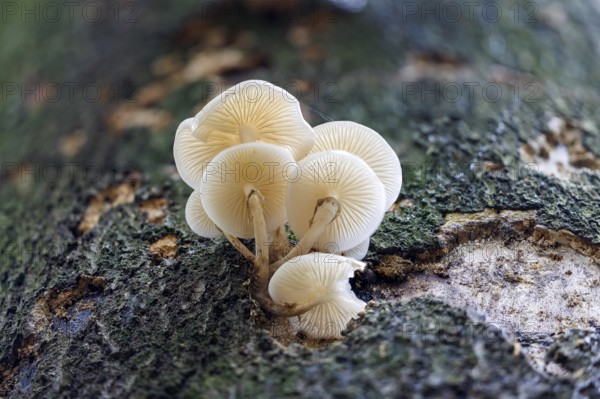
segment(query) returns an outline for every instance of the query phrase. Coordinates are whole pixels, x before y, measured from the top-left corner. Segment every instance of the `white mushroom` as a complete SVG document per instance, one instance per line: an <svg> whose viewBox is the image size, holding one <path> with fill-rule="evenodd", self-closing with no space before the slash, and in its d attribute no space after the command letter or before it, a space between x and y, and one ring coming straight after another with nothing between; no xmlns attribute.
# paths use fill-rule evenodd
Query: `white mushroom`
<svg viewBox="0 0 600 399"><path fill-rule="evenodd" d="M298 100L285 90L268 82L259 80L249 80L240 83L228 89L213 99L194 117L195 125L193 135L203 142L208 143L214 146L214 155L232 145L257 141L279 145L288 148L292 153L294 159L299 160L308 154L315 141L314 131L303 118Z"/></svg>
<svg viewBox="0 0 600 399"><path fill-rule="evenodd" d="M269 266L269 251L268 232L273 232L286 222L285 195L286 182L283 171L287 165L296 164L287 148L265 143L254 142L237 145L227 149L218 154L204 172L202 184L202 202L207 215L224 233L231 243L247 257L249 251L234 237L255 238L256 255L254 259L256 280L253 289L263 306L268 307L261 299L266 297L266 291L270 273Z"/></svg>
<svg viewBox="0 0 600 399"><path fill-rule="evenodd" d="M223 151L216 156L205 170L202 183L202 203L207 214L221 230L234 236L246 239L254 238L254 228L250 215L248 199L252 192L258 192L264 200L264 215L268 231L274 231L286 221L285 198L286 181L284 177L283 168L290 164L295 164L290 152L285 148L270 144L254 142L234 146Z"/></svg>
<svg viewBox="0 0 600 399"><path fill-rule="evenodd" d="M214 223L207 215L202 205L201 194L200 192L196 190L190 196L186 205L185 212L186 221L194 233L207 238L215 238L221 236L221 232Z"/></svg>
<svg viewBox="0 0 600 399"><path fill-rule="evenodd" d="M341 338L341 331L345 329L348 322L364 310L366 304L355 296L348 281L353 276L356 270L363 270L365 263L333 254L315 252L292 259L280 267L272 277L268 287L269 294L275 303L280 304L294 303L306 307L310 307L308 311L298 316L301 330L311 337L316 338Z"/></svg>
<svg viewBox="0 0 600 399"><path fill-rule="evenodd" d="M205 143L192 136L192 132L195 128L195 123L193 117L183 121L179 126L176 133L173 149L175 162L177 170L183 181L189 186L197 190L201 190L201 182L204 169L216 154L215 150L219 151L226 148L226 146L220 147Z"/></svg>
<svg viewBox="0 0 600 399"><path fill-rule="evenodd" d="M384 217L385 195L383 186L375 174L361 158L344 151L327 151L310 155L299 163L298 177L290 181L287 188L286 203L289 224L300 240L297 246L287 255L272 266L274 270L289 259L306 253L312 248L325 252L337 253L349 250L363 242L373 234Z"/></svg>
<svg viewBox="0 0 600 399"><path fill-rule="evenodd" d="M362 260L367 254L370 243L370 238L369 238L364 241L358 245L354 247L340 253L340 255L358 260Z"/></svg>
<svg viewBox="0 0 600 399"><path fill-rule="evenodd" d="M375 131L363 125L349 121L332 121L315 127L316 140L310 154L323 151L336 150L343 150L351 153L361 158L370 166L385 187L386 198L385 210L389 209L398 197L402 183L402 171L398 156L381 135Z"/></svg>

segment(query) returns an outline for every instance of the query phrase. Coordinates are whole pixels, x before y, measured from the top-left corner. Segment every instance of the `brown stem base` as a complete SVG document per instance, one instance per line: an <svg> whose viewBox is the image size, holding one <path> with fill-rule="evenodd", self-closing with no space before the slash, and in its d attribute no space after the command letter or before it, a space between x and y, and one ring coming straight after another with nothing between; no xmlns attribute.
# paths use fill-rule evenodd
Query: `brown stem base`
<svg viewBox="0 0 600 399"><path fill-rule="evenodd" d="M307 312L317 305L317 303L308 304L302 305L286 303L280 304L276 303L265 293L256 292L253 297L260 305L264 312L271 316L280 317L289 317L298 316Z"/></svg>

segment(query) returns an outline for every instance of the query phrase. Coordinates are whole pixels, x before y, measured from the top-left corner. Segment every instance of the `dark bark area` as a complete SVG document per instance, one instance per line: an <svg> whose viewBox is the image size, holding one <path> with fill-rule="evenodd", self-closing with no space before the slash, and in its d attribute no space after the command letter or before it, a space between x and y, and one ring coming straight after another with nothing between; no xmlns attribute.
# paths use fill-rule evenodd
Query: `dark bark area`
<svg viewBox="0 0 600 399"><path fill-rule="evenodd" d="M401 291L408 275L442 275L452 266L452 250L461 244L492 238L507 245L526 241L540 250L557 252L556 260L573 252L593 263L586 285L596 289L600 254L600 68L600 6L592 2L484 2L471 10L461 2L458 20L444 2L372 1L356 14L319 1L289 5L183 1L171 6L158 1L122 3L117 12L102 1L105 13L98 20L65 14L56 22L28 20L8 14L0 29L4 82L0 106L2 177L0 189L0 397L457 397L600 397L600 318L585 320L586 326L568 323L563 331L504 329L478 313L478 307L458 308L444 303L447 298L421 297L405 302L389 294ZM399 201L371 240L367 270L352 282L360 298L373 301L362 319L351 322L345 340L313 347L300 336L284 347L273 337L278 335L246 290L251 265L224 240L205 240L191 233L182 214L190 191L173 169L172 146L177 123L195 113L216 90L249 78L265 79L288 89L302 101L311 126L329 120L354 120L381 132L396 149L403 165L404 183ZM489 219L475 225L460 220L455 230L445 228L451 214L473 214L488 211L528 211L526 222ZM532 346L545 348L540 365L534 367L525 352ZM56 102L45 92L53 82L64 90ZM557 167L552 154L566 152L568 161ZM82 89L88 85L102 88L98 98ZM444 270L427 269L432 261L442 263Z"/></svg>

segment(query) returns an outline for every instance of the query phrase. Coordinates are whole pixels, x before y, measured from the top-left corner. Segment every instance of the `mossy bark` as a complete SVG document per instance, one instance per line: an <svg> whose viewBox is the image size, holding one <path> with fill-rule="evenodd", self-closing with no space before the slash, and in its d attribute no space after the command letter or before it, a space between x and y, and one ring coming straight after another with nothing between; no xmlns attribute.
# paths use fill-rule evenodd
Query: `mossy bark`
<svg viewBox="0 0 600 399"><path fill-rule="evenodd" d="M403 397L600 397L598 320L587 330L570 330L556 338L554 330L512 339L471 312L443 304L444 298L419 298L406 303L382 300L375 266L388 253L415 263L426 254L445 256L438 231L448 213L473 213L489 209L534 211L536 225L570 232L593 251L600 243L600 178L593 162L600 157L599 30L600 10L588 2L486 2L469 13L464 5L460 19L443 12L444 2L373 2L354 15L326 4L309 2L293 9L265 4L180 2L172 7L155 0L121 11L117 20L109 13L96 22L64 17L57 23L11 20L0 28L4 39L10 31L15 42L5 48L1 62L11 83L94 83L107 90L102 98L92 102L80 90L55 102L30 94L6 95L0 106L3 168L0 200L0 397ZM230 83L253 77L272 81L299 95L312 126L326 120L353 120L380 131L396 149L403 163L404 183L398 207L389 213L371 241L368 271L356 278L354 285L360 298L373 301L363 318L350 324L345 340L315 349L296 343L282 348L265 327L265 317L247 293L252 266L224 240L205 240L192 234L182 215L190 189L173 176L172 145L176 126L213 92L216 84L211 75L182 83L173 72L160 72L167 55L184 65L202 50L212 58L223 48L242 51L244 61L236 65L221 64L214 72ZM558 177L524 161L523 149L541 137L570 151L574 173ZM519 348L535 341L549 347L546 361L573 373L564 378L534 370ZM167 115L165 121L119 128L111 117L128 103L132 112ZM155 82L170 89L157 99L140 101L142 90ZM520 236L500 231L503 240L519 240ZM491 14L490 4L495 4L501 15ZM556 119L565 123L555 130Z"/></svg>

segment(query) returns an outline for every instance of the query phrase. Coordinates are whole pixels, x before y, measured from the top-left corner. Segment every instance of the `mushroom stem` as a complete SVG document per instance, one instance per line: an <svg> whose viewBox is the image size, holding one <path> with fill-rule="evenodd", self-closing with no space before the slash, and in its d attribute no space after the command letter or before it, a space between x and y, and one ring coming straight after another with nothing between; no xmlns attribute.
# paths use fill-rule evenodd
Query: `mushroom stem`
<svg viewBox="0 0 600 399"><path fill-rule="evenodd" d="M256 258L256 257L238 238L221 230L223 234L234 247L236 249L249 261L254 263Z"/></svg>
<svg viewBox="0 0 600 399"><path fill-rule="evenodd" d="M247 200L254 229L256 255L254 262L254 272L257 282L257 289L261 292L266 292L269 278L269 247L268 238L263 206L263 198L258 191L252 190Z"/></svg>
<svg viewBox="0 0 600 399"><path fill-rule="evenodd" d="M280 304L273 301L266 292L260 293L257 292L254 296L254 299L257 300L263 310L269 315L279 317L291 317L298 316L307 312L320 303L319 301L307 304L285 303Z"/></svg>
<svg viewBox="0 0 600 399"><path fill-rule="evenodd" d="M324 231L329 224L335 219L339 212L339 202L334 197L326 197L317 201L315 211L312 218L309 223L309 228L300 241L287 255L271 265L270 268L272 273L276 271L279 267L289 260L295 257L307 254Z"/></svg>
<svg viewBox="0 0 600 399"><path fill-rule="evenodd" d="M290 242L289 244L286 228L284 224L283 224L274 231L271 236L272 240L270 248L270 258L273 259L278 260L290 251L291 247ZM271 271L272 274L275 271Z"/></svg>

